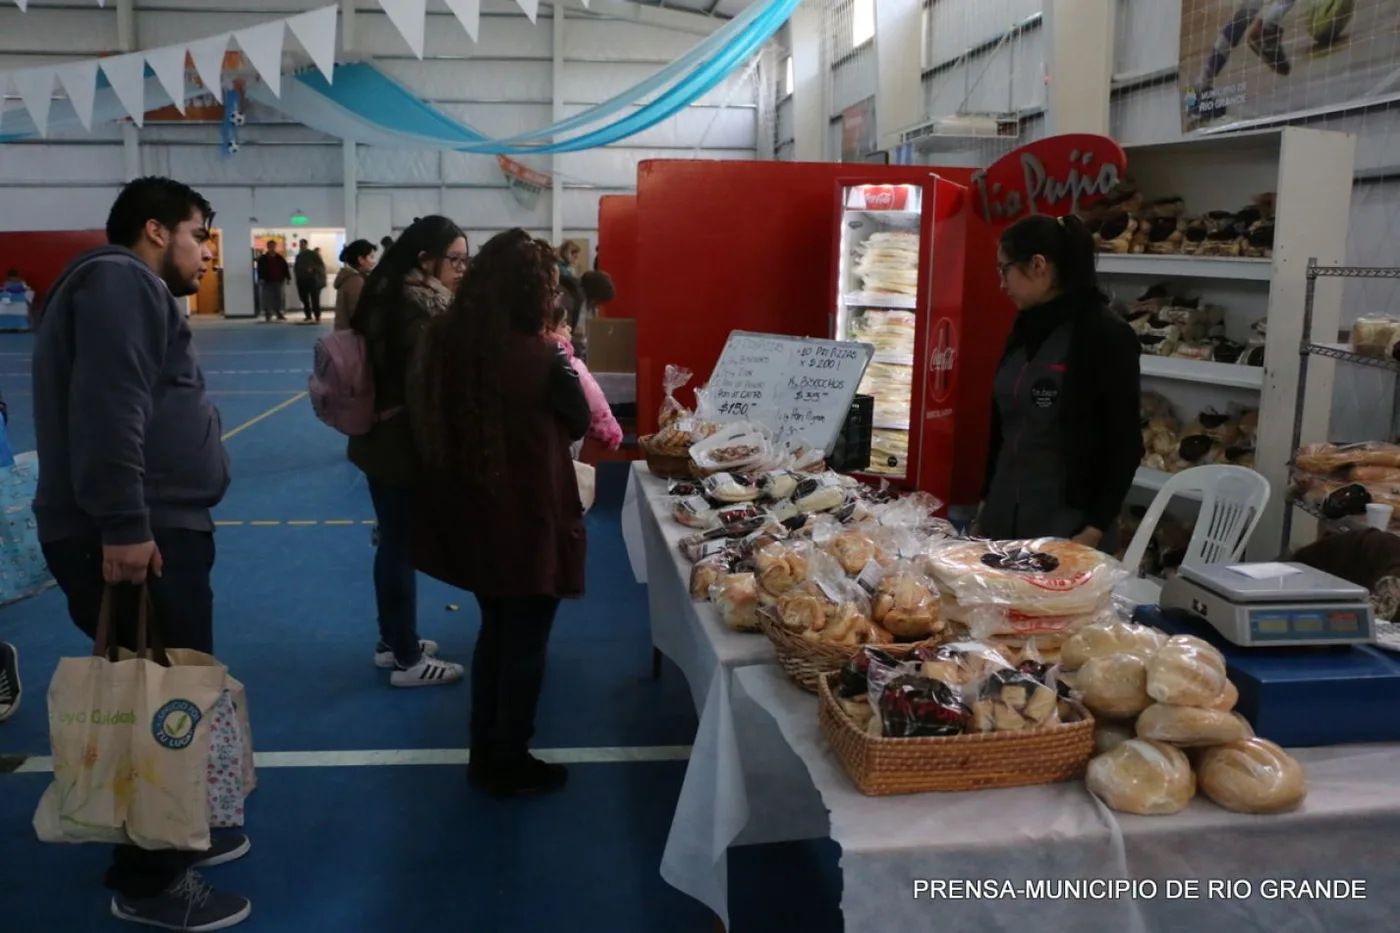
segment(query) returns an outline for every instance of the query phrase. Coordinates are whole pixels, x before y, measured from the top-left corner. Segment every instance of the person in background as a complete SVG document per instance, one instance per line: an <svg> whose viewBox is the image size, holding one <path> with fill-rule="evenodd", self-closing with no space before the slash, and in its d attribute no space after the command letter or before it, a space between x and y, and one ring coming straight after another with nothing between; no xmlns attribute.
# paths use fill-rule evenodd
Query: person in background
<svg viewBox="0 0 1400 933"><path fill-rule="evenodd" d="M258 257L256 268L259 284L259 295L265 322L270 322L275 314L278 321L285 321L285 286L291 275L286 259L278 252L277 240L268 239L264 254Z"/></svg>
<svg viewBox="0 0 1400 933"><path fill-rule="evenodd" d="M366 279L373 268L376 247L367 240L359 239L346 245L339 257L341 266L334 281L336 297L334 329L341 330L349 328Z"/></svg>
<svg viewBox="0 0 1400 933"><path fill-rule="evenodd" d="M87 251L72 261L51 290L35 339L32 368L38 458L43 463L33 507L43 553L77 627L94 638L104 592L110 587L112 619L120 645L134 650L140 586L147 586L166 646L214 653L212 571L216 556L211 509L221 501L231 480L220 415L206 395L204 376L194 352L192 331L176 299L195 294L212 260L208 233L214 214L207 200L188 186L167 178L146 177L125 185L112 207L105 227L109 246ZM221 930L242 921L251 912L247 898L213 890L194 869L236 860L250 850L246 835L217 835L205 853L117 845L104 884L115 893L109 910L119 919L174 930Z"/></svg>
<svg viewBox="0 0 1400 933"><path fill-rule="evenodd" d="M386 252L393 246L394 238L387 235L381 238L380 245L383 251Z"/></svg>
<svg viewBox="0 0 1400 933"><path fill-rule="evenodd" d="M578 376L591 412L591 421L587 436L599 441L607 446L609 450L617 450L621 445L623 433L599 384L583 362L575 358L569 318L577 315L577 309L584 301L583 290L575 279L560 279L560 298L555 304L546 335L557 344L569 359ZM571 447L571 455L577 460L582 442Z"/></svg>
<svg viewBox="0 0 1400 933"><path fill-rule="evenodd" d="M581 254L581 248L577 242L571 240L566 242L560 247L558 262L561 278L574 278L578 275L574 267Z"/></svg>
<svg viewBox="0 0 1400 933"><path fill-rule="evenodd" d="M366 474L377 521L376 550L373 573L380 634L373 658L377 667L391 670L390 683L401 688L452 684L463 678L463 666L436 659L437 642L419 639L416 614L416 578L410 548L411 506L420 471L409 418L404 411L408 373L420 336L430 321L447 310L469 262L465 234L446 217L430 216L418 220L395 242L366 279L351 319L351 328L364 338L374 383L375 401L380 420L368 434L352 437L348 444L348 459Z"/></svg>
<svg viewBox="0 0 1400 933"><path fill-rule="evenodd" d="M293 271L299 298L303 306L304 323L319 322L321 314L320 301L321 290L324 286L326 273L324 261L318 252L311 249L307 240L302 238L299 243L299 249L294 261Z"/></svg>
<svg viewBox="0 0 1400 933"><path fill-rule="evenodd" d="M545 671L547 644L560 599L583 596L586 541L583 511L569 447L587 431L592 416L579 379L564 352L544 334L553 316L558 287L557 257L549 245L516 228L489 239L475 259L450 310L430 324L412 377L409 404L425 469L415 505L414 552L417 568L444 582L473 593L481 610L481 625L472 662L472 700L469 781L493 795L512 796L558 790L568 781L565 767L535 758L528 752Z"/></svg>
<svg viewBox="0 0 1400 933"><path fill-rule="evenodd" d="M1198 102L1213 90L1215 81L1228 63L1232 53L1242 39L1247 39L1248 47L1272 70L1282 77L1291 74L1291 64L1283 47L1282 20L1296 4L1296 0L1273 0L1266 5L1265 0L1243 0L1221 29L1196 81L1195 90ZM1204 115L1210 118L1217 118L1225 115L1229 107L1218 104ZM1199 105L1192 109L1199 114Z"/></svg>
<svg viewBox="0 0 1400 933"><path fill-rule="evenodd" d="M586 361L588 348L587 344L588 324L597 314L597 309L615 299L615 290L611 277L605 273L594 270L585 273L580 280L584 300L581 304L576 319L570 322L573 334L573 345L575 354L578 358Z"/></svg>
<svg viewBox="0 0 1400 933"><path fill-rule="evenodd" d="M17 269L11 269L6 272L6 277L0 289L0 295L12 302L19 303L27 301L31 289L22 277Z"/></svg>
<svg viewBox="0 0 1400 933"><path fill-rule="evenodd" d="M1012 225L1001 237L997 260L1003 289L1019 311L995 377L984 500L975 525L978 534L995 539L1061 537L1113 553L1117 546L1118 516L1144 452L1140 425L1140 344L1130 327L1112 311L1098 285L1092 237L1080 218L1033 215Z"/></svg>

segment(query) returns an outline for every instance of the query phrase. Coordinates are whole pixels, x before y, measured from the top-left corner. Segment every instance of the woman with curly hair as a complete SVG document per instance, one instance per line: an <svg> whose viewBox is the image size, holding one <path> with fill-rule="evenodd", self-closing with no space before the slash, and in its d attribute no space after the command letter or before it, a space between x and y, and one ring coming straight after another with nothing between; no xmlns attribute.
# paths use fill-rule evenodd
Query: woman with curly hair
<svg viewBox="0 0 1400 933"><path fill-rule="evenodd" d="M528 750L544 676L547 640L561 599L583 596L586 528L569 446L590 427L591 414L578 377L563 352L545 335L559 291L557 257L549 245L516 228L489 240L474 260L449 310L432 322L424 336L410 385L409 405L424 470L414 513L414 558L418 570L474 594L481 610L481 625L472 663L471 757L468 774L472 784L501 797L558 790L568 779L564 767L535 759Z"/></svg>
<svg viewBox="0 0 1400 933"><path fill-rule="evenodd" d="M408 374L419 338L430 320L446 311L468 265L467 240L458 226L446 217L432 216L417 219L389 249L364 282L349 326L363 337L373 377L378 421L368 434L350 437L347 457L366 474L377 523L373 575L380 634L374 657L376 667L391 670L390 683L397 687L439 686L461 681L464 667L435 658L437 643L419 637L416 621L416 579L410 547L412 491L420 476L410 421L405 411Z"/></svg>

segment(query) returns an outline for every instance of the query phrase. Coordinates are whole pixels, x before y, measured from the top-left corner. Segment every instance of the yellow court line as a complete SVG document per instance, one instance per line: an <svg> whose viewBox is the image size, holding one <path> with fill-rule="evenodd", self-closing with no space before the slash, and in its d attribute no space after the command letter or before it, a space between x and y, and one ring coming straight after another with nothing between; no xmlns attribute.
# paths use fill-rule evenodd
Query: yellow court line
<svg viewBox="0 0 1400 933"><path fill-rule="evenodd" d="M292 526L306 527L311 526L337 526L376 525L376 520L238 520L217 520L214 524L219 527L242 526L269 527Z"/></svg>
<svg viewBox="0 0 1400 933"><path fill-rule="evenodd" d="M311 526L321 524L317 521L311 520L299 520L295 521L288 521L286 524L294 526Z"/></svg>
<svg viewBox="0 0 1400 933"><path fill-rule="evenodd" d="M322 523L326 525L347 526L356 524L354 520L327 520Z"/></svg>
<svg viewBox="0 0 1400 933"><path fill-rule="evenodd" d="M252 521L250 524L254 526L277 526L283 523L279 521Z"/></svg>
<svg viewBox="0 0 1400 933"><path fill-rule="evenodd" d="M222 435L222 440L226 441L256 424L275 414L306 397L310 393L303 391L258 415Z"/></svg>

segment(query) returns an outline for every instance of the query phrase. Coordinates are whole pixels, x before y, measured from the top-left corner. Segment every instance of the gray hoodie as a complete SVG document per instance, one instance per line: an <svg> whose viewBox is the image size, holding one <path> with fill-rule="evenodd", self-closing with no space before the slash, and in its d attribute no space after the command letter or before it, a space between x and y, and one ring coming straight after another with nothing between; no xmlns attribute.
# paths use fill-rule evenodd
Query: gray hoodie
<svg viewBox="0 0 1400 933"><path fill-rule="evenodd" d="M34 506L41 541L49 542L100 532L104 544L131 544L152 540L151 528L213 530L210 509L221 501L231 479L218 411L206 397L204 377L193 350L191 328L163 280L128 249L110 246L91 250L74 259L50 290L34 341L33 396L40 475Z"/></svg>

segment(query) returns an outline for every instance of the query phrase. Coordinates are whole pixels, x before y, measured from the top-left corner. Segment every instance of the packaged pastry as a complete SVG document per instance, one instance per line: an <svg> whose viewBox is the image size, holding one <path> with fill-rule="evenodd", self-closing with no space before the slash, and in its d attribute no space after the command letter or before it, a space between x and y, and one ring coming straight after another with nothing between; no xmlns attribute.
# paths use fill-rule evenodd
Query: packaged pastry
<svg viewBox="0 0 1400 933"><path fill-rule="evenodd" d="M789 471L783 470L764 473L758 476L756 485L761 496L768 500L781 500L790 498L797 487L800 477Z"/></svg>
<svg viewBox="0 0 1400 933"><path fill-rule="evenodd" d="M758 497L759 493L754 481L740 473L720 472L707 477L703 483L707 495L720 502L729 504L755 501Z"/></svg>
<svg viewBox="0 0 1400 933"><path fill-rule="evenodd" d="M1103 624L1087 626L1070 636L1063 646L1060 662L1066 670L1078 670L1091 658L1124 653L1137 655L1145 660L1167 641L1167 636L1159 631L1146 626L1115 620Z"/></svg>
<svg viewBox="0 0 1400 933"><path fill-rule="evenodd" d="M1092 657L1076 672L1074 683L1083 703L1092 713L1112 719L1125 719L1136 716L1153 702L1147 691L1147 661L1135 654L1115 654L1106 656Z"/></svg>
<svg viewBox="0 0 1400 933"><path fill-rule="evenodd" d="M1167 815L1179 812L1187 806L1195 793L1195 777L1188 759L1182 751L1168 744L1140 739L1130 739L1089 761L1086 777L1086 788L1113 810L1140 815Z"/></svg>
<svg viewBox="0 0 1400 933"><path fill-rule="evenodd" d="M1365 316L1359 318L1353 323L1351 332L1352 348L1359 355L1377 358L1390 358L1393 349L1400 337L1400 322L1390 318Z"/></svg>
<svg viewBox="0 0 1400 933"><path fill-rule="evenodd" d="M884 556L868 535L858 529L849 529L838 532L825 544L824 551L838 562L846 573L854 576L864 570L867 564Z"/></svg>
<svg viewBox="0 0 1400 933"><path fill-rule="evenodd" d="M1275 814L1293 810L1305 799L1308 789L1308 781L1300 764L1277 745L1264 739L1251 738L1206 750L1201 758L1198 770L1200 787L1207 798L1223 808L1236 812L1255 814Z"/></svg>
<svg viewBox="0 0 1400 933"><path fill-rule="evenodd" d="M690 416L691 412L676 400L675 392L686 384L694 377L690 370L668 363L665 368L663 380L664 397L659 413L658 428L664 429Z"/></svg>
<svg viewBox="0 0 1400 933"><path fill-rule="evenodd" d="M738 573L725 576L712 590L711 597L726 625L737 631L760 631L758 617L759 602L757 581L753 573Z"/></svg>
<svg viewBox="0 0 1400 933"><path fill-rule="evenodd" d="M800 512L807 514L831 511L845 505L847 497L845 490L839 483L831 480L823 474L800 481L793 494L793 502Z"/></svg>
<svg viewBox="0 0 1400 933"><path fill-rule="evenodd" d="M1218 650L1203 640L1194 636L1180 635L1171 638L1155 652L1147 663L1147 693L1155 701L1174 705L1207 707L1221 696L1227 682L1225 660Z"/></svg>
<svg viewBox="0 0 1400 933"><path fill-rule="evenodd" d="M1136 737L1135 723L1131 720L1123 721L1096 718L1094 735L1095 745L1094 755L1101 755L1115 748L1119 745Z"/></svg>
<svg viewBox="0 0 1400 933"><path fill-rule="evenodd" d="M1154 703L1142 712L1135 723L1138 737L1166 742L1183 747L1194 747L1219 745L1252 737L1253 733L1247 721L1237 713L1201 708Z"/></svg>
<svg viewBox="0 0 1400 933"><path fill-rule="evenodd" d="M1217 698L1209 704L1208 708L1225 712L1233 711L1239 700L1239 693L1233 682L1227 679L1225 687Z"/></svg>
<svg viewBox="0 0 1400 933"><path fill-rule="evenodd" d="M687 536L678 542L678 547L691 562L697 562L714 547L714 543L726 539L741 539L763 527L765 520L762 515L730 525L722 525Z"/></svg>
<svg viewBox="0 0 1400 933"><path fill-rule="evenodd" d="M798 585L806 581L809 574L809 564L802 546L784 542L776 542L756 551L753 555L755 570L761 587L776 598L785 595Z"/></svg>
<svg viewBox="0 0 1400 933"><path fill-rule="evenodd" d="M1009 669L993 673L981 686L978 699L973 702L969 731L982 732L1020 731L1058 724L1058 694L1054 688L1021 671Z"/></svg>
<svg viewBox="0 0 1400 933"><path fill-rule="evenodd" d="M866 695L870 689L869 682L870 669L873 664L889 670L894 670L900 667L900 662L881 648L874 646L865 646L843 665L837 682L836 691L838 697L847 698Z"/></svg>
<svg viewBox="0 0 1400 933"><path fill-rule="evenodd" d="M1299 450L1295 458L1295 465L1298 470L1307 473L1322 475L1337 473L1361 466L1372 466L1400 468L1400 445L1378 442L1362 442L1351 444L1317 444L1305 446Z"/></svg>
<svg viewBox="0 0 1400 933"><path fill-rule="evenodd" d="M872 559L857 580L871 594L872 620L898 639L917 640L928 638L944 630L947 624L940 618L938 597L932 581L916 571L910 563L902 562L887 571Z"/></svg>
<svg viewBox="0 0 1400 933"><path fill-rule="evenodd" d="M941 682L913 674L903 674L884 684L879 692L877 701L883 736L900 738L956 735L966 731L972 713L950 687Z"/></svg>
<svg viewBox="0 0 1400 933"><path fill-rule="evenodd" d="M687 527L705 530L720 524L718 513L704 495L694 495L676 500L672 508L672 517L678 523Z"/></svg>
<svg viewBox="0 0 1400 933"><path fill-rule="evenodd" d="M1093 615L1109 603L1113 587L1128 576L1114 560L1098 550L1063 539L1043 539L995 542L989 541L952 542L931 554L927 562L941 591L951 594L962 607L985 605L1004 607L1031 616L1069 617Z"/></svg>
<svg viewBox="0 0 1400 933"><path fill-rule="evenodd" d="M759 468L759 464L774 458L774 449L766 429L761 426L745 422L725 424L717 432L690 447L690 455L697 465L706 471L727 471L731 473L744 472Z"/></svg>
<svg viewBox="0 0 1400 933"><path fill-rule="evenodd" d="M739 562L739 556L731 550L724 550L718 553L703 558L693 565L690 576L689 591L692 599L701 601L709 599L713 588L736 569Z"/></svg>
<svg viewBox="0 0 1400 933"><path fill-rule="evenodd" d="M943 644L935 647L921 646L915 651L924 676L943 681L951 686L961 688L980 683L999 671L1008 670L1011 666L1003 655L988 645L975 641Z"/></svg>

